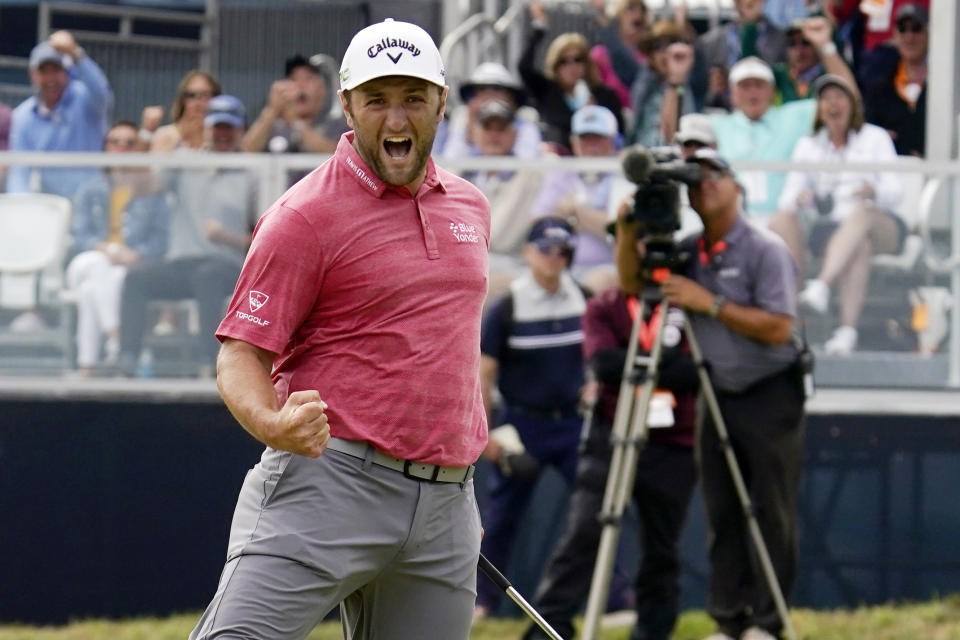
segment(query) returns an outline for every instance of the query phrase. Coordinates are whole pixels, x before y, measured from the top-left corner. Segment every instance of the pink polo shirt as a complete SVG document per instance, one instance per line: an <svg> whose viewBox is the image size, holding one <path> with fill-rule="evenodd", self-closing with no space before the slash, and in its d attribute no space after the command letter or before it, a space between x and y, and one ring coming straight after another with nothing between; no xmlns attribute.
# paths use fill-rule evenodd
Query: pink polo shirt
<svg viewBox="0 0 960 640"><path fill-rule="evenodd" d="M225 320L218 327L217 336L235 338L276 353L272 378L281 403L292 391L316 389L326 403L333 436L368 441L389 455L434 464L464 466L476 461L486 441L486 423L478 377L481 307L486 293L490 213L487 201L473 185L429 162L426 177L417 194L383 183L352 148L353 132L342 135L335 156L290 188L260 219Z"/></svg>

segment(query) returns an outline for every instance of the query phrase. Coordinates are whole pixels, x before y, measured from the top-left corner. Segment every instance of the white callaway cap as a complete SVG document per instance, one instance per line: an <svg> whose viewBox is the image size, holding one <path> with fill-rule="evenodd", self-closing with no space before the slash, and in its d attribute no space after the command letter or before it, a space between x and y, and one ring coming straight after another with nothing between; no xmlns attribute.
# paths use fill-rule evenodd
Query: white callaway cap
<svg viewBox="0 0 960 640"><path fill-rule="evenodd" d="M384 21L364 28L353 37L343 57L339 74L341 89L350 90L372 79L395 75L419 78L442 87L446 85L444 66L439 52L430 35L423 29L415 24L395 21L389 18Z"/></svg>

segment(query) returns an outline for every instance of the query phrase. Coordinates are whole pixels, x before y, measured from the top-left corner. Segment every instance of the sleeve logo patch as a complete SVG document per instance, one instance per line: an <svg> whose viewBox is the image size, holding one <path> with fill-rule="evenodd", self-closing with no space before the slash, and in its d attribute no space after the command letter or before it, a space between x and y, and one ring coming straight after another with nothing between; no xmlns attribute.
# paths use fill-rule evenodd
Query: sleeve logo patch
<svg viewBox="0 0 960 640"><path fill-rule="evenodd" d="M269 299L269 295L255 290L250 290L248 296L249 305L251 312L255 313L261 309L266 304Z"/></svg>

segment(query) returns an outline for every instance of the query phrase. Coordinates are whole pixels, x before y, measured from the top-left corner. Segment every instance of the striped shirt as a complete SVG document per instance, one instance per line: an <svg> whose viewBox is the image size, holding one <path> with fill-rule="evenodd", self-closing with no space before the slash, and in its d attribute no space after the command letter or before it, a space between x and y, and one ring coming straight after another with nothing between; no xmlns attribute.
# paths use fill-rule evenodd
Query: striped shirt
<svg viewBox="0 0 960 640"><path fill-rule="evenodd" d="M511 283L511 291L493 304L484 319L481 338L481 353L496 359L499 365L498 387L506 405L546 411L559 410L572 410L576 407L583 380L583 365L582 352L583 334L581 320L587 306L584 293L570 275L564 272L557 293L545 291L528 273Z"/></svg>

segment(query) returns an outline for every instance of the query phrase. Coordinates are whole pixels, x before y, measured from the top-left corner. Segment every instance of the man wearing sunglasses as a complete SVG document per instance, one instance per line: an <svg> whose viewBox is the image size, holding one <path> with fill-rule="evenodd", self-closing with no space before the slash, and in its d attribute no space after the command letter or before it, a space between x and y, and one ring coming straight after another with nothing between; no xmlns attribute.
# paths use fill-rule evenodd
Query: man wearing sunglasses
<svg viewBox="0 0 960 640"><path fill-rule="evenodd" d="M78 188L73 204L72 229L75 253L66 270L67 285L77 297L77 373L83 377L109 371L99 365L115 365L120 350L119 333L121 292L128 269L143 264L159 263L168 248L170 210L160 182L148 168L115 167L107 169ZM131 121L118 121L108 130L103 149L108 154L139 151L138 126Z"/></svg>
<svg viewBox="0 0 960 640"><path fill-rule="evenodd" d="M833 39L833 31L830 21L822 15L794 21L786 31L786 62L774 64L773 68L779 102L785 103L809 97L810 88L815 80L826 73L832 73L852 78L850 70L840 54L837 46Z"/></svg>
<svg viewBox="0 0 960 640"><path fill-rule="evenodd" d="M865 120L887 130L893 139L898 154L922 157L925 152L925 125L929 12L922 2L911 2L900 5L895 14L895 26L892 45L881 45L874 48L866 58L860 77L864 93Z"/></svg>
<svg viewBox="0 0 960 640"><path fill-rule="evenodd" d="M482 457L494 464L492 479L488 482L489 496L482 518L485 530L481 550L495 566L508 566L515 533L532 495L541 469L548 465L556 467L571 487L574 481L581 421L578 410L583 375L581 319L586 309L586 294L568 273L578 238L572 226L563 218L549 217L537 220L530 229L523 252L529 270L511 283L509 292L497 300L489 309L482 324L480 373L482 397L494 428ZM475 619L495 611L501 591L489 581L479 581ZM496 389L503 400L497 416L492 415Z"/></svg>

